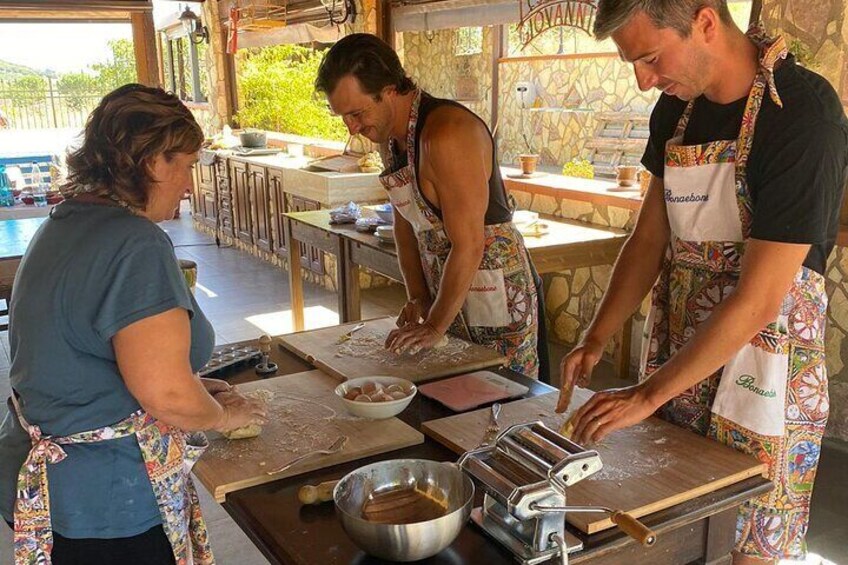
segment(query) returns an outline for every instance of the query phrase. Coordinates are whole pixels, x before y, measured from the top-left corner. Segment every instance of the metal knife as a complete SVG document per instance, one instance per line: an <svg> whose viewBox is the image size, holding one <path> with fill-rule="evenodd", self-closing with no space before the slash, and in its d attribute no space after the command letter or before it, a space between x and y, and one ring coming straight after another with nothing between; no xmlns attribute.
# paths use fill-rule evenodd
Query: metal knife
<svg viewBox="0 0 848 565"><path fill-rule="evenodd" d="M340 336L337 343L340 344L350 340L353 334L358 331L365 327L366 324L364 322L358 324L348 332Z"/></svg>

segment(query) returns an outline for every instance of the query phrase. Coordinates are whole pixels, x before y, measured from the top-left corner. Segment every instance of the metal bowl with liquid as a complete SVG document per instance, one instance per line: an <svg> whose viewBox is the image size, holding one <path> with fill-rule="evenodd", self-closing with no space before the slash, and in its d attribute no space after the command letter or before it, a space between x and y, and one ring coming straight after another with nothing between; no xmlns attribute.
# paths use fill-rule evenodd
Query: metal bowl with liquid
<svg viewBox="0 0 848 565"><path fill-rule="evenodd" d="M408 562L427 558L440 552L454 541L470 517L474 495L473 481L453 463L411 459L383 461L359 468L342 478L334 488L334 500L338 516L345 531L355 544L369 554L387 560Z"/></svg>

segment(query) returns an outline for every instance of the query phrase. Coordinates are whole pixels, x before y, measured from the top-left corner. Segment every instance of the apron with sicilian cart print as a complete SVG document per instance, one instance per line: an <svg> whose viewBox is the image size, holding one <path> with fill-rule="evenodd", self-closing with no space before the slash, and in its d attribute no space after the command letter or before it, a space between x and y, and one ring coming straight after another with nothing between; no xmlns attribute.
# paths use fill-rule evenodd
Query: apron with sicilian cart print
<svg viewBox="0 0 848 565"><path fill-rule="evenodd" d="M661 407L658 416L758 458L769 467L767 473L776 487L769 493L742 505L737 520L737 551L767 559L800 557L806 552L802 541L807 529L810 498L828 413L827 381L824 354L824 334L827 301L823 276L807 267L800 268L775 320L764 328L720 370ZM645 341L642 357L642 379L647 378L687 343L695 330L736 287L751 226L753 204L746 180L746 166L751 150L758 113L766 92L779 107L783 107L773 81L773 65L787 54L783 38L768 39L756 27L748 33L760 47L760 67L748 99L738 140L722 141L693 146L682 146L683 135L694 105L690 102L666 148L665 199L672 235L663 271L654 289L651 312L645 326L651 337Z"/></svg>
<svg viewBox="0 0 848 565"><path fill-rule="evenodd" d="M47 464L59 464L67 455L61 445L102 442L134 435L137 440L161 515L164 529L172 547L177 565L210 565L214 563L205 523L200 510L199 499L190 476L191 468L209 444L203 434L188 434L158 421L141 409L114 425L62 437L43 436L39 427L26 423L14 392L12 396L14 407L22 426L30 435L32 448L19 473L14 514L14 531L15 565L50 565L53 541L47 472Z"/></svg>
<svg viewBox="0 0 848 565"><path fill-rule="evenodd" d="M463 307L449 329L449 333L497 350L508 358L508 368L531 378L537 378L539 365L537 349L538 325L537 293L528 254L524 248L522 237L511 222L484 226L485 245L483 258L469 290ZM421 193L416 176L417 149L415 145L415 135L422 92L417 90L411 110L407 134L407 164L403 167L393 167L381 176L381 181L395 209L411 224L417 239L424 274L430 294L434 299L438 293L444 267L451 249L451 243L445 231L443 222L425 201ZM390 153L396 155L393 146Z"/></svg>

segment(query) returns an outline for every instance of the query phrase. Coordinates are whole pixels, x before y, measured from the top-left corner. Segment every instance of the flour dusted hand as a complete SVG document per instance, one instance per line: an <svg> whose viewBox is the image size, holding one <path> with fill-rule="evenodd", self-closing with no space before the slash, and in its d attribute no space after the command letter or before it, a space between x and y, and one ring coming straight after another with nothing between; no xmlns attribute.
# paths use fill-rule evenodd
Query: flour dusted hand
<svg viewBox="0 0 848 565"><path fill-rule="evenodd" d="M244 395L235 389L229 392L222 392L215 395L215 399L221 404L224 410L221 420L215 429L228 437L238 435L230 439L242 439L248 437L254 437L261 432L261 427L266 421L268 395L262 393L266 391L258 391ZM253 426L260 429L244 429ZM240 430L238 434L233 434L236 430ZM252 435L248 433L256 431Z"/></svg>

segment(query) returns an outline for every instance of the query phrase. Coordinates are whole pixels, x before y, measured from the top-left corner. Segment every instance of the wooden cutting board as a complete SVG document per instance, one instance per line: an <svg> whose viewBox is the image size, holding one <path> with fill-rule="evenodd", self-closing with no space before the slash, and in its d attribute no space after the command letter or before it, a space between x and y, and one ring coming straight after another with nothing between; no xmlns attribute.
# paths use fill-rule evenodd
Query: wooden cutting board
<svg viewBox="0 0 848 565"><path fill-rule="evenodd" d="M343 380L366 376L390 376L403 378L415 383L423 381L502 365L508 360L497 351L450 336L447 347L422 352L415 355L403 354L398 355L384 348L385 337L396 327L393 316L366 321L365 327L353 334L349 340L339 344L340 337L350 331L360 322L284 335L279 337L279 344L320 369Z"/></svg>
<svg viewBox="0 0 848 565"><path fill-rule="evenodd" d="M567 505L601 505L628 512L638 518L692 499L765 472L766 466L754 458L657 418L652 417L633 427L613 433L593 448L598 451L604 466L601 471L569 488L566 495ZM557 432L574 411L591 397L591 390L576 389L566 414L554 413L558 392L503 404L499 419L501 431L514 424L540 420ZM423 423L423 432L459 454L479 446L490 421L490 408ZM613 527L612 522L603 514L569 513L566 520L588 535Z"/></svg>
<svg viewBox="0 0 848 565"><path fill-rule="evenodd" d="M268 405L269 420L258 437L244 440L229 440L213 432L209 432L210 446L193 469L196 476L218 502L223 502L227 493L322 468L422 443L425 436L398 419L370 420L354 416L347 412L340 398L333 392L338 383L336 379L320 371L315 370L237 385L237 390L245 392L264 390L274 394ZM349 437L344 447L339 453L308 459L279 474L267 475L268 471L278 468L300 455L313 450L327 448L342 435Z"/></svg>

